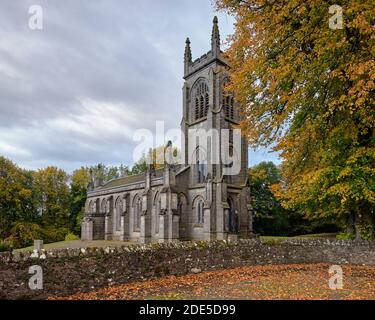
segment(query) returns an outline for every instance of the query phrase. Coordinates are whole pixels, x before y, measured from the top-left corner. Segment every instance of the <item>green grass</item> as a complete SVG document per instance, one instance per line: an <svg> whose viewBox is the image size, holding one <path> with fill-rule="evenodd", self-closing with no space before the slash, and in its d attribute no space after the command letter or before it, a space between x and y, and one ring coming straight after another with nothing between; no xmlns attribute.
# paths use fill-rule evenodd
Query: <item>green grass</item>
<svg viewBox="0 0 375 320"><path fill-rule="evenodd" d="M336 238L337 233L321 233L317 234L311 234L296 236L299 238Z"/></svg>
<svg viewBox="0 0 375 320"><path fill-rule="evenodd" d="M282 241L280 241L280 238L267 238L269 239L264 239L263 244L269 246L274 246L281 245L282 243Z"/></svg>
<svg viewBox="0 0 375 320"><path fill-rule="evenodd" d="M280 236L261 236L258 238L262 239L266 239L265 240L269 239L273 240L271 239L290 239L294 237Z"/></svg>
<svg viewBox="0 0 375 320"><path fill-rule="evenodd" d="M330 238L335 239L336 237L336 233L320 233L318 234L311 234L294 236L290 237L286 236L260 236L261 239L287 239L306 238Z"/></svg>

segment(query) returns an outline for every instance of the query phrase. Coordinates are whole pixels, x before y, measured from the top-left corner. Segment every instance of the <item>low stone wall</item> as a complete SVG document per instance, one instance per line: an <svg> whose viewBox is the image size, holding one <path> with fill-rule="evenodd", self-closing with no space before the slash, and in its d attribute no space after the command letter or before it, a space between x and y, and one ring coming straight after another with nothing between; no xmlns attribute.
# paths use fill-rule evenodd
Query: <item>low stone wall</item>
<svg viewBox="0 0 375 320"><path fill-rule="evenodd" d="M138 245L110 248L100 248L70 249L17 254L7 253L0 254L0 298L7 299L43 299L53 295L66 295L80 291L88 291L95 288L169 275L181 275L189 273L249 265L318 263L323 262L334 264L356 264L375 265L375 242L360 242L337 240L308 239L268 240L250 239L236 242L217 241L211 242L181 242L160 244ZM40 265L43 271L43 290L31 290L28 285L29 279L32 275L28 274L29 266Z"/></svg>

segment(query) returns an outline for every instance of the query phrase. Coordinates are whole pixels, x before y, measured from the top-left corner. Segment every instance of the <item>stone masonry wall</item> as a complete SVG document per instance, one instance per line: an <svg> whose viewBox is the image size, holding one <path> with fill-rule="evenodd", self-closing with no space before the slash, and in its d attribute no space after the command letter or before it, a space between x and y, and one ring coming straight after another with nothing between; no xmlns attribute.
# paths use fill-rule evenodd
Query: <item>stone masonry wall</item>
<svg viewBox="0 0 375 320"><path fill-rule="evenodd" d="M323 262L335 264L356 264L375 265L375 242L361 242L315 239L262 240L256 239L249 239L236 242L219 241L209 242L182 242L142 245L136 245L113 248L68 249L56 251L44 251L18 254L6 253L0 254L0 299L43 299L53 295L66 295L80 291L88 291L95 288L169 275L183 275L195 271L205 271L249 265L318 263ZM43 290L30 290L28 285L29 277L28 270L31 265L40 265L43 270Z"/></svg>

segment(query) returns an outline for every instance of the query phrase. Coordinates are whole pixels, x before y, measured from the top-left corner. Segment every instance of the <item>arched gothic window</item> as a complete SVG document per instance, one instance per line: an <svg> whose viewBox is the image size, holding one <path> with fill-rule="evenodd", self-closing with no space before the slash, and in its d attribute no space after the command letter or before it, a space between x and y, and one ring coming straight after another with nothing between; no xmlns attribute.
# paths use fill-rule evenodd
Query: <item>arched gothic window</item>
<svg viewBox="0 0 375 320"><path fill-rule="evenodd" d="M225 179L227 183L232 184L233 182L233 175L229 174L230 175L225 175ZM229 164L225 164L224 167L229 169L233 167L233 162L232 160ZM229 156L232 157L233 157L233 146L230 146L229 149Z"/></svg>
<svg viewBox="0 0 375 320"><path fill-rule="evenodd" d="M202 162L198 161L197 163L198 173L198 183L204 183L206 181L208 173L208 169L207 162L203 160Z"/></svg>
<svg viewBox="0 0 375 320"><path fill-rule="evenodd" d="M201 80L195 85L194 98L194 120L198 120L207 116L208 112L209 104L209 95L208 93L209 91L207 83L203 80Z"/></svg>
<svg viewBox="0 0 375 320"><path fill-rule="evenodd" d="M197 205L197 221L199 224L203 224L204 222L204 204L202 200L200 200Z"/></svg>
<svg viewBox="0 0 375 320"><path fill-rule="evenodd" d="M228 81L229 80L225 80L224 83L223 88L222 99L222 103L225 114L226 117L230 119L234 120L234 99L233 94L230 93L225 90L225 86L227 85Z"/></svg>
<svg viewBox="0 0 375 320"><path fill-rule="evenodd" d="M121 229L121 219L122 207L122 203L121 198L118 198L116 202L115 209L115 229L116 231L120 231Z"/></svg>
<svg viewBox="0 0 375 320"><path fill-rule="evenodd" d="M92 200L91 202L90 200L88 208L89 213L96 213L94 210L95 204Z"/></svg>
<svg viewBox="0 0 375 320"><path fill-rule="evenodd" d="M156 199L155 204L155 233L159 233L160 217L161 203L161 199L160 194L159 194Z"/></svg>
<svg viewBox="0 0 375 320"><path fill-rule="evenodd" d="M140 229L141 225L141 218L142 206L142 202L141 198L138 198L135 203L134 210L134 225L135 229Z"/></svg>
<svg viewBox="0 0 375 320"><path fill-rule="evenodd" d="M199 99L197 96L195 99L195 115L194 119L197 120L195 119L199 119Z"/></svg>
<svg viewBox="0 0 375 320"><path fill-rule="evenodd" d="M206 117L208 113L209 103L209 96L207 92L205 95L205 112L204 110L205 115Z"/></svg>
<svg viewBox="0 0 375 320"><path fill-rule="evenodd" d="M181 201L180 201L178 205L178 213L181 218L182 215L182 209L183 205Z"/></svg>
<svg viewBox="0 0 375 320"><path fill-rule="evenodd" d="M203 183L206 181L208 174L208 169L207 160L205 156L205 153L199 148L197 148L196 153L197 151L196 157L197 155L196 170L197 170L196 174L197 179L197 183Z"/></svg>

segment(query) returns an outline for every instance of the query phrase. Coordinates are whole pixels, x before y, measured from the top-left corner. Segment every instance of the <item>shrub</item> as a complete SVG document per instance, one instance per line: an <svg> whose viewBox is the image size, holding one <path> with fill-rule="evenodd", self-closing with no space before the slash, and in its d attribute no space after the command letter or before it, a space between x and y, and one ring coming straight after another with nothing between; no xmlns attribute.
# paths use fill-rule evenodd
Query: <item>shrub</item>
<svg viewBox="0 0 375 320"><path fill-rule="evenodd" d="M341 240L353 240L355 239L355 235L353 234L343 233L339 233L341 234L336 235L336 239Z"/></svg>
<svg viewBox="0 0 375 320"><path fill-rule="evenodd" d="M374 233L373 226L369 223L363 222L356 225L357 229L358 228L362 240L374 240Z"/></svg>
<svg viewBox="0 0 375 320"><path fill-rule="evenodd" d="M41 228L38 224L34 223L22 222L18 222L11 228L11 235L5 240L9 245L14 248L20 248L29 246L33 244L34 239L40 239L40 237L42 232Z"/></svg>
<svg viewBox="0 0 375 320"><path fill-rule="evenodd" d="M268 239L264 241L263 242L264 245L273 246L281 245L282 243L283 242L277 239Z"/></svg>
<svg viewBox="0 0 375 320"><path fill-rule="evenodd" d="M76 235L70 232L71 233L68 233L65 237L65 241L80 240L80 238Z"/></svg>
<svg viewBox="0 0 375 320"><path fill-rule="evenodd" d="M12 249L11 245L8 242L4 241L0 241L0 252L11 251Z"/></svg>
<svg viewBox="0 0 375 320"><path fill-rule="evenodd" d="M56 242L63 241L65 240L65 236L69 233L69 230L66 228L46 227L44 228L43 229L43 237L44 243L51 243Z"/></svg>

